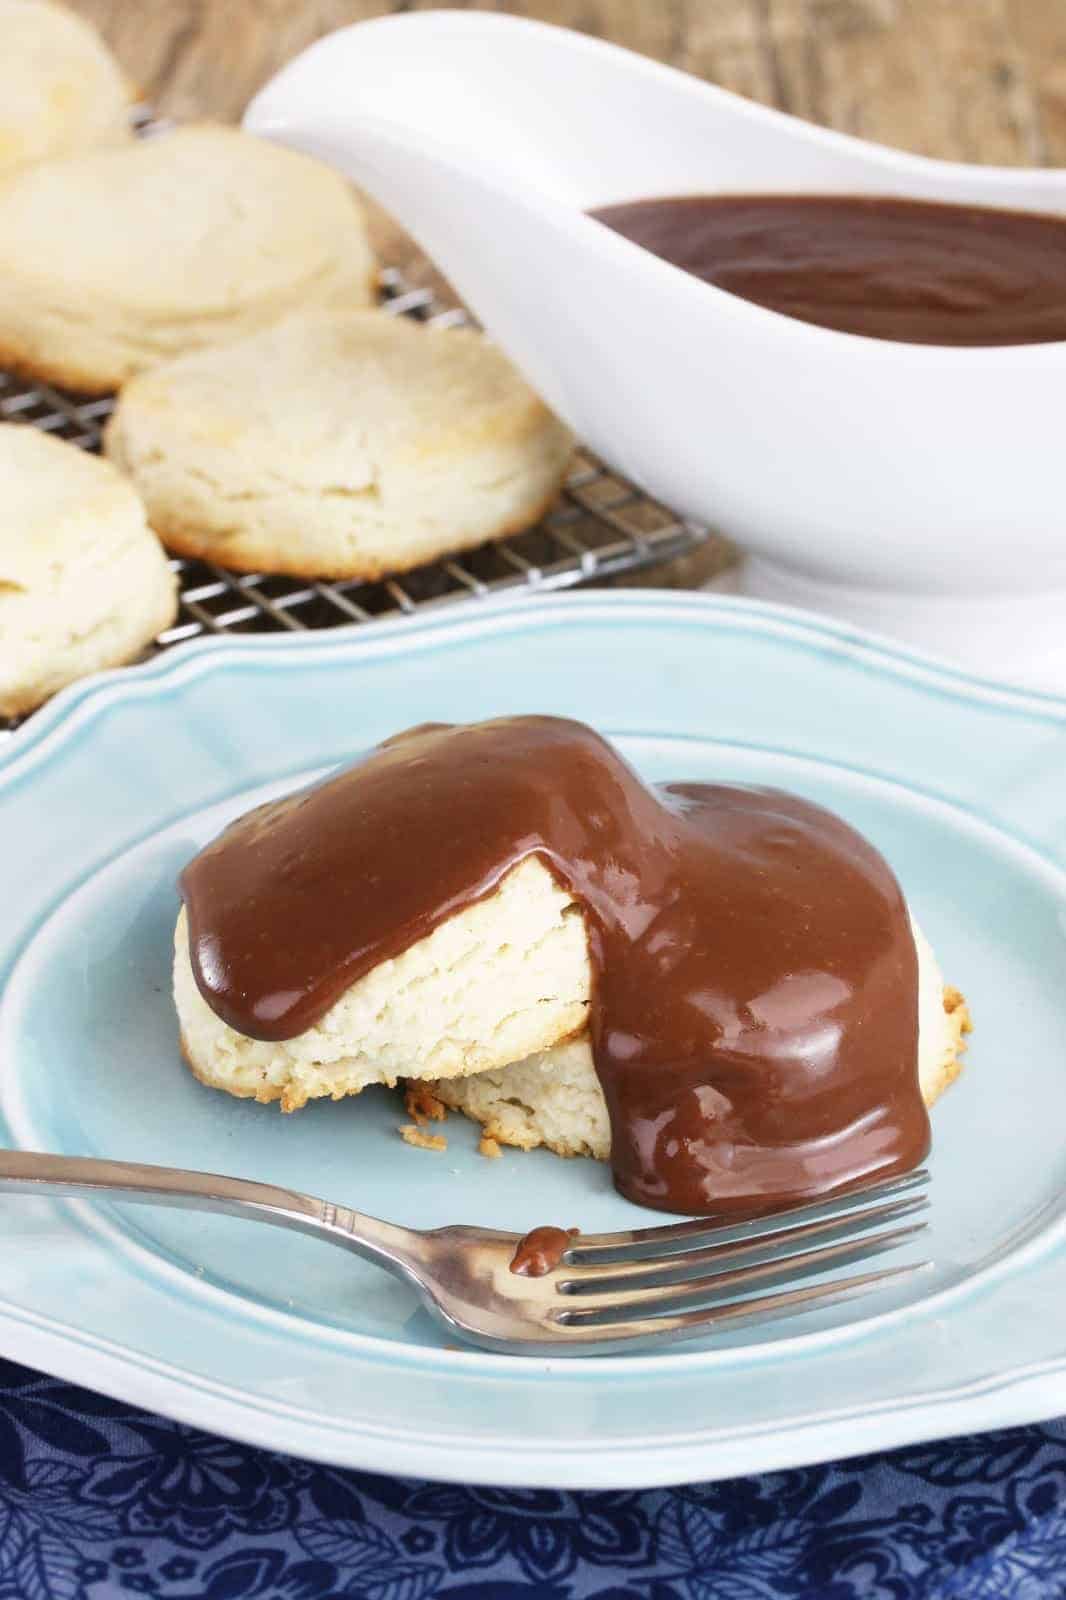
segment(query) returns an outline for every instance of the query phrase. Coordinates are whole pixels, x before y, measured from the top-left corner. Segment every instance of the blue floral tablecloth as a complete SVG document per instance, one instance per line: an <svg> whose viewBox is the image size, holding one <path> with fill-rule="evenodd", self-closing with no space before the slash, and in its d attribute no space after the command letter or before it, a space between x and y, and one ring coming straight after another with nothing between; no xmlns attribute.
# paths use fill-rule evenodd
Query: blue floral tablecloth
<svg viewBox="0 0 1066 1600"><path fill-rule="evenodd" d="M11 1364L0 1362L0 1600L101 1600L138 1593L167 1600L428 1600L523 1600L533 1594L565 1600L921 1600L1061 1600L1066 1594L1066 1421L963 1438L850 1461L673 1490L578 1493L455 1487L327 1468L205 1434Z"/></svg>

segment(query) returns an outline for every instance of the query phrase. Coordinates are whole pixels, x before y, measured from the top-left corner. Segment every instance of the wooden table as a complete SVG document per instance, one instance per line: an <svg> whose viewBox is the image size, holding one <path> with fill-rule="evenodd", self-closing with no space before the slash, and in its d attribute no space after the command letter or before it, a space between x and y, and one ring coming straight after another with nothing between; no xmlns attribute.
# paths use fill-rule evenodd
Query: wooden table
<svg viewBox="0 0 1066 1600"><path fill-rule="evenodd" d="M517 12L593 32L815 121L886 143L942 157L992 163L1066 165L1066 0L529 0L480 8ZM424 9L419 0L140 0L71 0L75 7L96 23L145 94L165 112L182 117L207 114L235 120L253 91L290 57L317 36L345 23L395 10Z"/></svg>
<svg viewBox="0 0 1066 1600"><path fill-rule="evenodd" d="M819 123L903 148L944 158L1012 165L1066 165L1066 0L529 0L478 7L515 12L598 34ZM174 0L67 0L98 26L145 97L163 113L182 119L204 115L236 121L251 95L276 69L316 37L343 24L392 11L431 8L426 0ZM415 284L433 277L411 242L379 212L371 219L375 243L382 258L402 267ZM649 574L652 582L685 587L702 580L729 558L719 541L702 552Z"/></svg>

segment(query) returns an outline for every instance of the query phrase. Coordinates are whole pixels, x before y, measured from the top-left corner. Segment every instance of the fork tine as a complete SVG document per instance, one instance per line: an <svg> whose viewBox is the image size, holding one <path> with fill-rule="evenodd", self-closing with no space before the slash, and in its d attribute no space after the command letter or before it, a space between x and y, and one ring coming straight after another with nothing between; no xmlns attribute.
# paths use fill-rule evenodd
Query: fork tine
<svg viewBox="0 0 1066 1600"><path fill-rule="evenodd" d="M567 1257L568 1261L584 1264L586 1254L598 1264L697 1248L703 1245L751 1239L789 1226L830 1216L857 1215L866 1203L923 1188L929 1181L929 1171L923 1168L909 1174L852 1188L842 1193L758 1218L734 1222L707 1217L676 1224L602 1234L582 1234L575 1242Z"/></svg>
<svg viewBox="0 0 1066 1600"><path fill-rule="evenodd" d="M715 1307L642 1317L634 1320L566 1325L566 1336L552 1347L559 1353L595 1353L595 1347L630 1342L646 1347L697 1336L701 1333L775 1321L810 1310L854 1299L893 1282L899 1282L929 1269L932 1263L925 1261L800 1288L738 1301Z"/></svg>
<svg viewBox="0 0 1066 1600"><path fill-rule="evenodd" d="M929 1208L928 1194L919 1193L910 1197L752 1237L723 1242L684 1252L671 1252L660 1257L644 1256L616 1262L604 1262L597 1257L591 1265L565 1265L555 1286L561 1292L584 1298L593 1293L681 1283L699 1274L700 1269L724 1267L735 1261L770 1258L789 1261L801 1245L809 1246L816 1242L828 1244L841 1235L858 1242L868 1236L866 1230L914 1215Z"/></svg>
<svg viewBox="0 0 1066 1600"><path fill-rule="evenodd" d="M620 1292L585 1293L565 1298L570 1301L554 1318L569 1328L619 1313L636 1312L651 1316L658 1310L687 1310L756 1284L796 1278L893 1249L925 1228L925 1221L870 1236L844 1240L767 1261L758 1262L679 1283L636 1289L626 1287Z"/></svg>

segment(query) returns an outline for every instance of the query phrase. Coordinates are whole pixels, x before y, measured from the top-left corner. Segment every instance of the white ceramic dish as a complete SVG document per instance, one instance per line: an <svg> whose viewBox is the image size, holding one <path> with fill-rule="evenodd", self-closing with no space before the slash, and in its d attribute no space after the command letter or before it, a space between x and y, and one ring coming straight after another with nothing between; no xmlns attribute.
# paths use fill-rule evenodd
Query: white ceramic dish
<svg viewBox="0 0 1066 1600"><path fill-rule="evenodd" d="M969 1068L935 1113L932 1274L903 1298L877 1298L674 1352L577 1362L500 1358L446 1345L408 1291L376 1270L301 1238L214 1217L0 1198L5 1244L0 1333L2 1353L216 1430L336 1463L470 1481L562 1486L645 1485L761 1469L1054 1414L1066 1409L1066 1153L1063 1148L1066 924L1066 701L1004 692L774 608L706 597L626 593L473 608L431 622L384 624L364 633L201 645L69 691L13 739L0 764L6 848L0 859L4 993L0 1011L0 1136L21 1146L193 1166L294 1185L415 1225L474 1219L522 1229L553 1216L594 1230L648 1221L612 1191L605 1167L539 1153L480 1159L472 1126L452 1119L446 1156L409 1149L395 1135L403 1110L383 1092L291 1116L201 1089L181 1065L168 984L176 870L228 817L410 723L541 709L580 716L607 731L650 776L722 776L785 783L839 808L887 851L950 977L970 994L978 1024Z"/></svg>
<svg viewBox="0 0 1066 1600"><path fill-rule="evenodd" d="M414 233L487 327L582 438L644 488L691 518L719 525L750 554L733 583L743 594L820 610L989 672L1066 689L1066 560L1062 500L1066 343L999 349L949 349L890 343L820 329L760 308L689 277L583 216L584 209L623 199L707 191L858 191L1066 213L1066 171L984 168L924 159L843 136L765 108L607 43L539 23L485 13L429 12L378 19L341 30L309 47L255 98L245 125L333 161L366 187Z"/></svg>

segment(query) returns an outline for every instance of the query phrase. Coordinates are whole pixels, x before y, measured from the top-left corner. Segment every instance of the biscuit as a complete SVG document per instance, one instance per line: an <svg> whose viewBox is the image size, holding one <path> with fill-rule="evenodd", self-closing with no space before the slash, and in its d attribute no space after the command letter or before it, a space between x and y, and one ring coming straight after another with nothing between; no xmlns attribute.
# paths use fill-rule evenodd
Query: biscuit
<svg viewBox="0 0 1066 1600"><path fill-rule="evenodd" d="M543 1145L561 1156L587 1156L609 1160L611 1139L607 1109L586 1035L503 1068L458 1080L441 1081L424 1086L429 1098L466 1114L495 1142L529 1150ZM924 1101L930 1107L960 1072L970 1024L968 1008L960 992L944 984L929 944L915 925L915 939L919 957L919 1081Z"/></svg>
<svg viewBox="0 0 1066 1600"><path fill-rule="evenodd" d="M445 1107L462 1111L482 1126L489 1140L526 1149L544 1145L559 1154L609 1158L611 1131L586 1032L591 980L584 920L579 905L535 856L513 868L493 894L460 911L395 959L384 962L351 986L314 1027L284 1042L258 1041L238 1033L213 1012L196 987L190 960L185 912L179 915L175 936L174 989L184 1057L196 1077L207 1085L294 1111L314 1097L340 1098L374 1084L408 1084L408 1111L419 1125ZM917 925L913 926L919 961L919 1078L923 1097L930 1106L960 1071L970 1015L959 992L945 986L932 951Z"/></svg>
<svg viewBox="0 0 1066 1600"><path fill-rule="evenodd" d="M66 684L93 671L127 662L175 618L177 606L175 580L134 489L108 463L25 425L2 424L0 434L0 714L11 717L30 711Z"/></svg>
<svg viewBox="0 0 1066 1600"><path fill-rule="evenodd" d="M26 165L99 145L117 144L131 137L129 110L131 92L119 68L94 30L73 12L48 0L0 0L0 177Z"/></svg>
<svg viewBox="0 0 1066 1600"><path fill-rule="evenodd" d="M107 431L106 452L136 481L153 526L170 549L241 570L265 570L297 576L372 579L498 537L535 522L559 490L572 450L572 437L494 346L473 330L433 328L377 311L344 315L315 313L295 316L224 351L202 352L142 375L126 388Z"/></svg>
<svg viewBox="0 0 1066 1600"><path fill-rule="evenodd" d="M113 391L139 371L189 351L237 339L303 306L362 307L372 301L377 276L359 203L344 181L329 169L305 157L232 129L203 124L20 170L0 184L0 366L88 393Z"/></svg>
<svg viewBox="0 0 1066 1600"><path fill-rule="evenodd" d="M184 1055L195 1076L207 1085L264 1102L277 1101L289 1112L318 1097L340 1098L375 1083L395 1084L401 1077L441 1079L498 1068L551 1045L585 1028L590 978L583 918L573 900L538 860L529 857L510 871L493 894L455 914L396 958L382 963L352 985L312 1028L284 1042L257 1041L233 1030L212 1011L197 988L191 967L185 911L180 912L175 937L174 991Z"/></svg>

